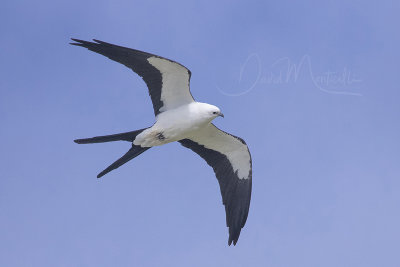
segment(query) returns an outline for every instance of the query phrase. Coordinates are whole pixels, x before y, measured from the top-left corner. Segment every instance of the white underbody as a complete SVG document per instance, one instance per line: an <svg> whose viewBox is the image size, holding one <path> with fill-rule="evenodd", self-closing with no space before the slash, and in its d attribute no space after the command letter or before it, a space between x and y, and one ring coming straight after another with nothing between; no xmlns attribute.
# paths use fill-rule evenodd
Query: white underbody
<svg viewBox="0 0 400 267"><path fill-rule="evenodd" d="M192 103L180 106L180 107L162 112L156 118L155 124L138 135L133 142L134 145L139 145L143 147L149 147L161 145L191 137L197 132L209 124L215 117L204 116L201 111L204 106L208 106L208 104L196 102L192 102Z"/></svg>
<svg viewBox="0 0 400 267"><path fill-rule="evenodd" d="M138 135L133 142L134 146L149 147L157 146L184 139L189 139L208 149L219 152L227 157L231 164L234 171L238 175L239 179L247 179L251 174L251 158L247 146L238 139L220 130L210 123L210 122L222 113L214 106L205 103L193 102L160 113L156 118L155 124ZM214 116L213 111L217 111Z"/></svg>

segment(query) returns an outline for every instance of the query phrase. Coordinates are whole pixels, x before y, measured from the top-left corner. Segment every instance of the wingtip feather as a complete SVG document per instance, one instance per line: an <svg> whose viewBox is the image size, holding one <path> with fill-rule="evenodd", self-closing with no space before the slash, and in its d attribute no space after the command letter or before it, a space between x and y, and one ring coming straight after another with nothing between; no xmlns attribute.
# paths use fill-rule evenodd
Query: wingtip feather
<svg viewBox="0 0 400 267"><path fill-rule="evenodd" d="M233 242L233 246L236 246L236 244L238 240L238 239L233 240L231 237L230 237L228 241L228 244L230 247Z"/></svg>
<svg viewBox="0 0 400 267"><path fill-rule="evenodd" d="M98 43L94 43L89 41L81 40L82 39L70 38L76 43L70 43L71 45L82 46L82 47L89 48L89 47L94 45L98 45Z"/></svg>
<svg viewBox="0 0 400 267"><path fill-rule="evenodd" d="M74 38L70 38L71 40L75 42L76 43L72 43L72 42L69 44L75 45L73 44L81 43L84 41L79 39Z"/></svg>
<svg viewBox="0 0 400 267"><path fill-rule="evenodd" d="M232 239L230 236L228 242L228 246L231 246L232 242L234 247L235 245L236 247L236 244L238 240L239 239Z"/></svg>

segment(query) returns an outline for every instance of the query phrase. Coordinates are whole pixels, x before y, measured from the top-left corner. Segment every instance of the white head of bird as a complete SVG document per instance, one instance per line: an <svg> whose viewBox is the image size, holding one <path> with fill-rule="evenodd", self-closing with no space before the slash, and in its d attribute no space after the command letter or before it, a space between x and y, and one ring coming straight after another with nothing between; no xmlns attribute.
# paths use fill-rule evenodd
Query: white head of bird
<svg viewBox="0 0 400 267"><path fill-rule="evenodd" d="M216 106L210 104L204 103L197 103L199 104L198 108L199 107L197 112L202 115L203 118L209 121L211 121L218 117L224 117L224 116L220 109Z"/></svg>

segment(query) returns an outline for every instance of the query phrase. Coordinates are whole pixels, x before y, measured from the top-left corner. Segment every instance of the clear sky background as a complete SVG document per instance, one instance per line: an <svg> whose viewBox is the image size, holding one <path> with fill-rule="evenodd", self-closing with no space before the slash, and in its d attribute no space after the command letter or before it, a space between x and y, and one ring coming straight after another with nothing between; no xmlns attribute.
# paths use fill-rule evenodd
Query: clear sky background
<svg viewBox="0 0 400 267"><path fill-rule="evenodd" d="M217 1L65 1L30 1L4 0L0 10L0 166L0 266L236 266L309 267L400 266L400 182L399 29L399 1ZM71 37L86 39L94 38L162 55L182 63L192 70L191 90L196 100L219 105L226 117L214 121L219 127L245 139L253 156L253 196L248 220L236 247L227 247L228 234L218 184L211 168L197 155L176 143L152 149L101 179L95 179L98 173L129 149L129 144L124 142L90 145L76 145L73 139L133 130L149 126L155 121L145 83L129 69L85 49L68 45Z"/></svg>

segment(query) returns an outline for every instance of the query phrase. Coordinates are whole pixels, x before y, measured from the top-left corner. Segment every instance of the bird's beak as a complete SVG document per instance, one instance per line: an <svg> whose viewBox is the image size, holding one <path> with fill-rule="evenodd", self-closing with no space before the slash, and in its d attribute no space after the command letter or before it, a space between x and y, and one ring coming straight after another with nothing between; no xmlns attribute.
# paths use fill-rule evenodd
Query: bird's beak
<svg viewBox="0 0 400 267"><path fill-rule="evenodd" d="M224 114L223 113L219 113L219 117L220 116L224 118Z"/></svg>

